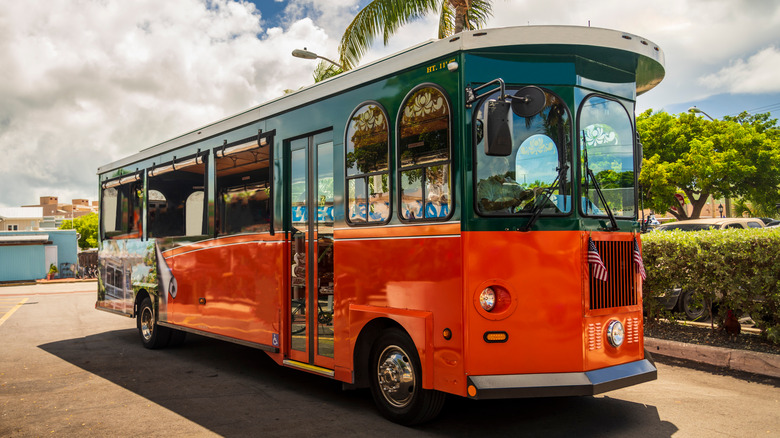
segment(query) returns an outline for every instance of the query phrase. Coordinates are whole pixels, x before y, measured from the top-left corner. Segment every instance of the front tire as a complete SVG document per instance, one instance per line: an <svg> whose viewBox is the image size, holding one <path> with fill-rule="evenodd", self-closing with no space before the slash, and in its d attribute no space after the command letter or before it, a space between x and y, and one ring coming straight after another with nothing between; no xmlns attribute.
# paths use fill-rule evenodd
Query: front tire
<svg viewBox="0 0 780 438"><path fill-rule="evenodd" d="M137 327L144 347L150 349L156 349L165 348L168 344L170 340L170 329L157 325L157 315L153 306L150 297L145 297L139 307L137 319Z"/></svg>
<svg viewBox="0 0 780 438"><path fill-rule="evenodd" d="M422 389L422 374L419 356L412 340L403 331L396 329L389 329L382 334L373 346L370 359L370 385L373 398L381 414L386 418L396 423L409 426L422 423L435 417L442 409L446 395L440 391Z"/></svg>

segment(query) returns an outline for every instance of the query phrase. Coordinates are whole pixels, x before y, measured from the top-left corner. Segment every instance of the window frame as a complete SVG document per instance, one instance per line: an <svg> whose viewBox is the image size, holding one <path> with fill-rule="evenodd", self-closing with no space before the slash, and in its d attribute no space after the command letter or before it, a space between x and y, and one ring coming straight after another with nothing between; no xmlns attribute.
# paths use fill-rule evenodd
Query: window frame
<svg viewBox="0 0 780 438"><path fill-rule="evenodd" d="M98 229L100 241L111 240L120 240L129 238L125 236L133 231L129 216L128 219L128 228L121 230L117 236L110 237L106 235L104 208L104 193L106 189L114 187L119 187L123 185L122 180L131 178L135 178L134 182L128 180L125 184L140 184L140 188L143 192L144 199L137 206L141 220L140 227L137 231L141 240L145 235L144 225L145 223L145 216L144 212L146 199L145 171L140 169L135 171L124 174L120 176L104 180L100 183L99 200L99 231ZM129 213L136 210L131 208Z"/></svg>
<svg viewBox="0 0 780 438"><path fill-rule="evenodd" d="M151 166L146 169L143 176L145 178L144 189L144 226L143 235L145 239L175 239L187 237L204 237L208 235L209 212L208 214L209 184L210 180L209 175L209 151L200 151L178 158L174 155L172 160L157 164L153 162ZM170 165L173 169L164 173L172 173L182 169L176 169L176 163L182 163L193 159L197 160L195 165L201 165L205 166L203 177L203 186L204 200L201 229L202 233L197 235L186 235L186 222L187 218L186 205L186 201L193 192L184 197L182 203L185 209L182 225L185 233L181 235L153 236L150 235L149 206L149 192L152 190L158 190L150 187L152 178L157 177L162 174L149 175L156 169L160 169ZM164 193L160 192L166 197L166 202L168 202L168 198Z"/></svg>
<svg viewBox="0 0 780 438"><path fill-rule="evenodd" d="M359 103L348 117L344 132L344 172L345 178L344 195L345 211L345 221L348 226L356 227L373 226L380 226L388 224L392 219L394 211L392 199L393 187L392 189L391 150L391 129L389 116L387 111L381 103L375 100L369 100ZM360 110L369 105L375 105L383 114L387 123L387 170L383 171L376 171L365 173L360 173L350 176L347 161L347 150L349 130L353 118ZM390 197L388 217L385 220L372 222L368 220L368 202L370 196L368 178L375 176L381 176L387 174L388 184L388 192ZM366 222L352 222L349 217L349 182L354 179L363 179L367 203Z"/></svg>
<svg viewBox="0 0 780 438"><path fill-rule="evenodd" d="M532 211L513 214L486 214L478 209L478 169L477 134L478 109L487 102L487 100L495 94L492 92L480 99L478 103L474 105L472 113L472 157L473 161L472 182L472 194L473 198L472 207L476 215L482 218L529 218L533 215ZM535 86L559 99L565 106L565 110L569 117L570 126L574 126L573 114L571 109L561 95L548 88L539 85L529 84L512 84L506 86L506 91L508 95L509 90L518 90L528 86ZM575 210L572 204L572 208L567 212L551 214L540 213L539 217L549 217L558 218L571 216ZM574 169L570 169L567 175L570 178L576 178ZM573 186L569 194L573 204L575 196ZM574 150L576 143L572 139L570 146ZM573 151L569 151L569 155L568 159L571 161ZM575 163L571 162L570 167L574 167ZM574 186L574 180L569 183ZM518 148L526 141L524 140Z"/></svg>
<svg viewBox="0 0 780 438"><path fill-rule="evenodd" d="M209 155L213 160L214 208L214 221L213 232L209 235L214 238L223 238L245 234L266 234L275 235L274 224L275 217L274 210L275 206L274 199L274 145L276 129L265 132L258 130L258 134L228 143L226 139L222 145L214 147ZM220 232L221 224L218 227L217 222L222 220L224 203L221 199L222 193L220 192L218 160L227 158L236 153L247 152L267 148L268 152L268 178L265 182L268 190L268 228L263 230L242 232ZM228 153L230 148L255 142L255 145L244 150ZM261 184L259 181L244 186ZM229 186L233 188L239 186Z"/></svg>
<svg viewBox="0 0 780 438"><path fill-rule="evenodd" d="M402 216L403 209L401 205L403 197L402 173L409 170L424 169L436 166L449 166L449 178L452 182L454 169L453 148L453 108L451 98L445 88L435 83L429 82L423 82L412 88L402 99L396 116L395 131L395 155L394 159L397 195L398 208L397 215L398 220L405 224L414 224L432 222L447 222L453 217L455 209L455 185L449 183L449 211L447 216L430 218L425 217L412 219L407 219ZM401 149L400 145L401 137L400 133L403 111L412 95L419 90L425 88L434 88L441 93L447 106L447 143L448 159L431 163L413 165L404 168L401 163ZM422 208L425 212L425 182L421 179L421 194L423 202Z"/></svg>
<svg viewBox="0 0 780 438"><path fill-rule="evenodd" d="M631 130L632 148L631 148L634 179L633 193L634 209L634 214L631 216L619 216L613 212L615 219L629 220L638 218L639 208L638 171L637 160L638 156L637 149L637 137L635 121L631 114L620 99L601 93L590 93L585 96L580 103L577 111L575 136L576 138L576 164L577 168L576 177L576 182L578 197L581 197L582 187L582 148L580 142L581 114L586 102L592 98L599 97L617 103L625 112L628 119ZM583 211L581 201L578 205L578 214L583 217L592 218L609 218L605 209L602 215L587 214Z"/></svg>

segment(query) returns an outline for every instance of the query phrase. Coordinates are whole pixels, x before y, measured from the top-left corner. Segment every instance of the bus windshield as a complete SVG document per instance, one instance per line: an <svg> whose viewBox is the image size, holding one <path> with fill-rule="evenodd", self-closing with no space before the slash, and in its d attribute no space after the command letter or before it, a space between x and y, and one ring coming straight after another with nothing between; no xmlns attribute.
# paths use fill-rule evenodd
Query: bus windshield
<svg viewBox="0 0 780 438"><path fill-rule="evenodd" d="M561 98L544 89L546 104L538 114L528 117L521 117L510 111L509 115L511 128L512 148L510 156L490 156L485 153L485 116L488 100L498 98L498 91L485 99L477 110L475 123L476 137L476 178L475 183L477 212L485 216L531 215L538 198L544 196L545 189L551 188L551 198L562 202L548 202L541 214L567 214L572 210L570 177L571 135L571 124L568 109ZM555 187L549 187L557 180L559 171L565 168L569 170L562 174ZM507 93L512 94L513 88L507 87Z"/></svg>
<svg viewBox="0 0 780 438"><path fill-rule="evenodd" d="M634 137L630 117L624 107L616 101L597 96L591 96L583 103L580 114L579 124L581 170L582 180L581 194L591 201L582 205L582 212L587 215L604 216L607 210L597 190L600 189L607 204L616 217L634 217L636 211L633 143ZM595 180L587 173L591 170Z"/></svg>

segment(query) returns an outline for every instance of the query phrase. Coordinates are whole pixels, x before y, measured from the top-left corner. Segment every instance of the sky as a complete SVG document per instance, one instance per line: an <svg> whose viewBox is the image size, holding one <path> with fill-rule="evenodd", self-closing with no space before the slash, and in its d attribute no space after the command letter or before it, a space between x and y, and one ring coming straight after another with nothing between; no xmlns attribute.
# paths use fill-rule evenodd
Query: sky
<svg viewBox="0 0 780 438"><path fill-rule="evenodd" d="M284 90L311 84L315 62L292 57L291 50L303 47L335 60L338 43L344 29L367 0L165 0L0 0L0 208L37 204L40 196L58 196L62 202L83 198L97 200L97 167L282 95ZM578 25L616 29L645 37L660 46L666 56L666 77L660 85L638 98L638 110L654 109L677 114L695 105L712 117L772 111L775 118L780 116L780 2L765 0L659 0L642 2L621 0L493 0L493 16L486 27L541 25ZM436 17L429 15L402 27L386 46L378 42L362 60L361 65L436 36Z"/></svg>

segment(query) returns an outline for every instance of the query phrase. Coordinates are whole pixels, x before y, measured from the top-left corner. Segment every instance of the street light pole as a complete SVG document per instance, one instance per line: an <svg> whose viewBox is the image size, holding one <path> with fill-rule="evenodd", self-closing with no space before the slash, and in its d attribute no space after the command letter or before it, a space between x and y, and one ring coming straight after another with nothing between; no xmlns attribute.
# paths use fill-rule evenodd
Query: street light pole
<svg viewBox="0 0 780 438"><path fill-rule="evenodd" d="M292 56L304 59L321 59L326 61L338 67L343 71L347 70L340 64L334 61L310 51L308 51L304 46L304 50L296 49L292 51Z"/></svg>
<svg viewBox="0 0 780 438"><path fill-rule="evenodd" d="M695 106L688 108L688 112L696 114L697 113L698 113L702 114L708 118L712 121L715 121L715 119L713 118L708 114Z"/></svg>

